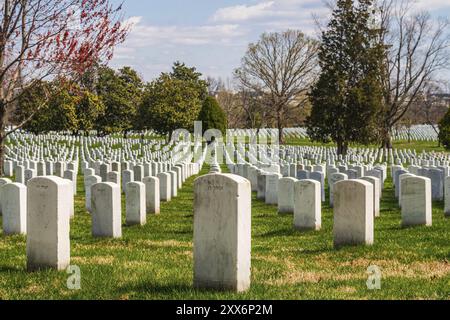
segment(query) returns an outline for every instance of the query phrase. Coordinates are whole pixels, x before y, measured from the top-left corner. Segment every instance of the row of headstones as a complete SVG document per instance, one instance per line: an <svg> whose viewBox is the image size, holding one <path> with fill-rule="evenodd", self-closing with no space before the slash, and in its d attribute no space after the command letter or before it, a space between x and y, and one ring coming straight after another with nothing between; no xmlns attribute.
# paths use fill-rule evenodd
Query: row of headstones
<svg viewBox="0 0 450 320"><path fill-rule="evenodd" d="M235 150L248 157L255 157L263 161L265 157L270 156L272 160L275 158L283 159L289 162L297 162L303 159L310 159L318 163L325 161L336 161L373 163L386 161L390 163L407 163L419 165L448 165L450 160L449 155L445 153L427 152L423 151L419 154L415 150L405 149L389 149L367 148L358 148L350 149L346 156L338 155L337 149L332 147L302 146L286 146L259 144L253 144L237 143L235 148L229 143L225 146L235 152Z"/></svg>
<svg viewBox="0 0 450 320"><path fill-rule="evenodd" d="M0 206L3 217L3 232L7 235L27 233L27 202L27 186L18 182L12 183L9 179L3 178L0 181ZM127 224L145 224L146 220L145 212L159 214L159 179L156 185L156 191L151 192L152 188L147 188L149 193L145 194L145 184L142 189L144 197L136 197L135 193L134 182L128 187L131 191L126 193L126 202L127 204L126 217ZM112 217L117 218L115 214L119 213L119 220L121 219L120 208L120 189L116 195L117 184L112 183L105 183L110 189L110 198L105 197L103 192L93 190L89 187L86 197L86 205L89 212L110 212L112 216L108 214L102 215L98 221L93 221L93 229L96 226L109 226L113 221ZM149 207L150 195L152 192L155 197L151 210ZM66 201L73 203L73 195L65 194ZM71 192L73 192L72 182L63 178L64 182L69 184ZM70 216L74 218L74 210L73 206L69 206L70 212ZM98 210L91 210L92 206L91 201L97 205L96 209L103 208ZM93 235L99 234L94 231ZM143 205L138 201L143 201ZM101 184L99 180L97 184ZM140 210L138 213L136 209ZM104 190L104 188L99 189Z"/></svg>
<svg viewBox="0 0 450 320"><path fill-rule="evenodd" d="M77 137L54 135L40 135L35 137L25 134L15 134L13 138L9 137L7 141L15 143L6 147L7 153L12 158L26 157L30 156L37 159L52 157L63 155L63 161L65 156L72 156L80 150L82 155L86 154L88 158L92 153L100 157L114 155L124 156L128 154L140 153L142 152L149 156L152 160L154 155L151 150L165 152L170 150L174 142L170 141L167 143L160 140L146 140L143 144L141 139L129 139L105 137ZM140 150L131 150L135 144L141 144ZM117 148L120 144L122 148Z"/></svg>
<svg viewBox="0 0 450 320"><path fill-rule="evenodd" d="M325 202L325 180L328 176L327 182L330 187L330 206L333 206L333 185L337 182L343 180L360 178L364 176L373 177L379 179L377 190L378 195L377 198L381 198L383 186L387 176L386 166L380 165L374 167L363 165L345 165L341 164L337 167L331 165L329 166L320 165L310 166L304 166L300 164L279 165L273 164L269 167L264 166L264 164L250 165L252 164L229 164L228 165L230 172L240 175L250 180L252 191L257 192L257 198L263 200L268 204L278 204L280 196L282 197L286 195L284 192L279 190L279 182L283 176L301 180L310 179L319 182L321 202Z"/></svg>
<svg viewBox="0 0 450 320"><path fill-rule="evenodd" d="M159 140L144 140L147 142L142 144L142 140L136 139L106 138L92 137L77 137L63 136L55 140L68 142L70 147L68 147L64 144L57 143L50 137L43 135L46 139L40 139L41 135L36 138L31 138L27 135L16 135L14 145L6 147L6 153L11 160L22 160L26 159L55 161L60 160L66 161L74 160L78 161L79 150L80 152L81 160L89 160L99 158L103 159L105 155L112 158L136 160L138 155L133 153L131 147L138 143L142 145L138 153L144 152L144 160L153 160L157 158L163 158L166 160L170 158L171 151L170 150L172 146L177 147L173 141L166 143ZM114 148L116 143L122 143L122 148ZM94 144L101 142L102 150L99 150L99 146ZM80 147L76 146L75 142L81 143ZM58 137L57 134L51 137ZM155 152L150 151L155 148ZM55 159L56 154L58 159ZM90 156L94 153L93 157Z"/></svg>
<svg viewBox="0 0 450 320"><path fill-rule="evenodd" d="M401 188L399 184L400 177L405 174L408 174L425 177L429 178L431 182L432 194L432 200L442 201L443 199L449 197L445 194L445 190L447 190L446 183L447 179L450 175L450 167L446 166L423 166L423 167L412 165L406 168L400 165L393 165L391 169L395 190L395 194L396 198L399 198Z"/></svg>
<svg viewBox="0 0 450 320"><path fill-rule="evenodd" d="M82 160L89 160L98 159L102 161L106 161L107 159L111 159L117 161L118 159L122 160L135 161L142 159L145 161L166 161L173 158L176 153L175 151L169 149L169 146L166 145L159 150L151 150L148 145L144 145L140 148L136 150L132 150L132 146L128 145L124 145L119 149L107 149L106 147L101 149L97 148L90 151L87 147L85 152L84 149L81 149L80 156Z"/></svg>
<svg viewBox="0 0 450 320"><path fill-rule="evenodd" d="M48 167L48 163L55 163L59 162L54 160L47 157L46 160L48 161L40 160L34 160L27 157L15 157L8 155L9 160L5 161L5 167L4 171L5 175L11 176L13 171L15 167L18 163L25 166L25 169L34 169L44 171L44 173L47 168L47 172L51 170ZM172 161L176 161L178 159L174 159L170 153L164 154L164 156L158 155L156 152L155 155L151 155L146 158L155 159L151 161L155 161L163 158L168 159L172 159ZM81 163L91 162L95 161L91 157L85 158L82 152L81 159ZM74 162L78 163L78 160L62 160L65 162ZM68 157L71 159L78 159L78 153L74 156ZM133 162L138 162L135 158ZM89 161L85 161L86 158ZM38 173L41 174L41 172Z"/></svg>
<svg viewBox="0 0 450 320"><path fill-rule="evenodd" d="M257 199L263 200L268 204L278 204L279 212L295 212L295 199L298 194L295 190L296 179L292 177L286 178L282 178L280 174L274 173L268 173L249 164L229 165L230 171L247 178L250 180L252 191L257 191ZM374 168L355 166L363 170L347 169L347 166L340 166L336 168L330 165L327 169L329 179L328 182L330 190L330 207L334 206L334 195L335 191L334 187L338 181L360 179L370 182L373 186L373 204L374 216L379 216L380 210L380 203L384 182L387 177L387 169L383 166L378 166ZM313 189L318 188L317 196L311 198L311 203L299 197L297 203L298 208L305 206L312 212L317 212L316 200L324 202L324 193L323 172L311 172L312 180L308 175L302 176L304 172L300 171L301 174L296 177L301 181L307 181L307 184ZM408 217L415 214L414 210L418 208L418 214L422 219L426 225L431 224L430 219L431 209L431 200L420 200L421 199L428 199L428 189L416 189L413 196L417 199L423 202L423 207L420 202L416 207L406 206L403 210L404 216ZM399 200L398 202L401 207L403 202L401 188L403 182L397 182L401 179L414 176L394 166L391 168L396 191L395 195ZM450 195L446 200L445 214L447 215L450 211ZM450 194L450 178L447 178L446 190ZM433 185L432 180L425 176L431 187ZM409 183L409 180L405 180L405 184ZM430 186L430 195L432 189ZM412 204L409 200L408 204Z"/></svg>
<svg viewBox="0 0 450 320"><path fill-rule="evenodd" d="M57 161L54 159L63 160L78 158L80 152L82 160L92 158L104 158L104 156L123 159L135 159L143 154L145 158L153 160L156 156L163 157L167 157L166 155L170 149L170 144L162 145L162 141L148 141L138 150L132 150L132 146L137 143L141 143L141 140L130 140L124 141L121 148L116 148L115 141L120 139L97 138L85 143L84 140L80 140L82 145L79 147L74 145L72 139L66 141L71 141L70 147L56 143L50 140L42 144L38 142L26 140L16 140L14 146L6 146L6 154L12 159L19 160L30 157L36 160L47 159L45 160ZM102 141L101 146L95 145L98 141ZM152 152L153 149L157 151Z"/></svg>
<svg viewBox="0 0 450 320"><path fill-rule="evenodd" d="M245 145L231 145L231 147L223 146L225 159L227 163L232 163L245 164L247 157L250 162L259 166L266 166L276 164L282 166L288 166L291 164L299 164L307 166L311 166L315 163L317 165L321 165L322 161L314 157L311 157L306 154L299 154L298 157L291 157L285 154L279 154L279 149L284 148L284 146L281 147L271 148L267 146L256 145L256 146L249 145L247 151ZM330 165L335 163L334 159L329 159L325 162ZM260 150L256 151L256 149L265 149L266 153ZM234 159L231 158L230 154L234 154Z"/></svg>
<svg viewBox="0 0 450 320"><path fill-rule="evenodd" d="M18 234L27 234L27 266L29 270L44 268L64 269L69 265L70 259L70 219L74 217L74 198L71 181L55 176L33 177L26 186L19 183L13 183L8 179L4 178L0 179L0 189L1 209L3 217L3 231L5 235ZM92 237L122 237L121 193L118 184L110 182L100 182L98 176L87 176L86 179L97 178L98 182L90 186L90 210L92 221ZM167 173L160 173L157 177L144 177L143 182L133 181L126 184L126 224L131 225L144 225L146 221L146 214L160 214L159 183L169 185ZM186 164L183 177L185 179L199 172L200 164ZM161 201L170 201L170 198L161 198Z"/></svg>
<svg viewBox="0 0 450 320"><path fill-rule="evenodd" d="M78 173L78 162L64 162L40 161L26 160L22 161L4 160L4 176L9 177L16 176L16 182L25 184L27 180L37 176L55 175L63 178L65 170L70 170Z"/></svg>
<svg viewBox="0 0 450 320"><path fill-rule="evenodd" d="M414 141L438 141L438 135L435 130L431 125L414 125L409 128L406 127L398 129L393 129L393 138L396 140L406 140L410 139Z"/></svg>
<svg viewBox="0 0 450 320"><path fill-rule="evenodd" d="M251 165L247 164L244 165L238 164L236 165L229 165L229 170L234 173L248 179L251 185L251 190L257 193L257 199L264 201L267 204L278 205L278 209L280 213L294 213L296 207L301 216L310 212L311 218L307 214L306 218L297 218L298 215L294 215L294 221L308 221L313 224L318 228L321 223L320 219L321 203L326 201L325 196L324 166L316 166L317 171L311 172L304 170L291 170L291 172L297 172L297 175L284 177L280 174L276 173L270 173ZM380 201L382 192L381 186L383 179L378 177L370 176L355 176L350 179L355 179L360 178L373 184L373 202L374 216L379 216ZM334 186L337 182L349 179L348 174L340 173L333 173L333 167L329 167L328 171L330 192L330 206L333 207L334 195ZM299 228L306 228L309 226L300 223L295 225ZM299 189L305 191L302 196L298 196L300 193ZM296 165L292 165L292 168L296 169ZM341 167L342 171L348 167ZM382 170L378 176L383 175Z"/></svg>
<svg viewBox="0 0 450 320"><path fill-rule="evenodd" d="M398 129L394 129L392 136L393 140L407 140L409 139L419 141L425 140L430 141L437 141L438 138L435 129L430 125L414 125L408 128L406 127ZM278 129L269 129L264 128L260 129L227 129L227 135L245 136L260 135L269 136L274 135L278 135ZM303 138L309 138L306 128L299 127L297 128L284 128L283 133L286 137Z"/></svg>
<svg viewBox="0 0 450 320"><path fill-rule="evenodd" d="M440 201L444 200L444 214L449 217L450 213L450 176L448 173L448 168L432 168L428 167L420 168L413 166L408 167L408 170L400 166L393 166L392 169L393 180L395 189L395 196L398 200L399 206L402 206L403 200L403 193L404 185L403 180L409 177L421 177L426 178L430 185L430 201Z"/></svg>
<svg viewBox="0 0 450 320"><path fill-rule="evenodd" d="M226 288L238 291L246 290L250 286L251 210L251 184L247 179L233 175L212 174L199 178L195 182L194 215L194 286L201 287ZM28 187L28 225L33 227L28 230L27 243L27 265L30 270L45 267L52 267L60 270L66 268L70 261L69 216L71 201L63 196L71 194L70 183L57 177L32 178ZM371 183L361 180L348 180L336 183L335 190L334 226L333 230L335 246L373 243L373 187ZM431 194L431 186L427 177L408 177L402 180L405 185L402 189L402 198L404 202L402 209L403 225L410 223L417 224L417 220L409 221L404 213L407 204L417 198L417 191L426 190ZM118 187L108 183L99 183L95 188L99 193L99 198L107 198L99 204L92 204L95 208L94 216L105 223L100 212L108 212L108 216L112 216L110 207L114 206L112 194L119 195ZM314 181L298 181L297 191L308 201L312 198L319 199L318 184ZM105 236L102 232L119 233L117 219L115 223L110 222L108 226L92 231L100 236ZM93 226L99 223L93 216ZM417 209L418 205L411 205L412 209Z"/></svg>
<svg viewBox="0 0 450 320"><path fill-rule="evenodd" d="M72 186L73 195L77 195L77 181L78 163L74 162L67 163L63 162L58 162L54 163L50 161L42 161L25 160L21 162L15 161L5 161L6 168L14 168L16 179L16 186L21 186L26 187L28 181L37 176L49 176L54 175L69 180ZM173 171L163 175L161 186L161 195L164 202L177 195L177 191L188 176L193 172L197 173L200 164L181 164L172 168ZM23 230L24 223L22 217L24 216L14 212L23 212L26 207L22 205L15 210L12 210L13 224L22 226L20 230ZM117 172L107 172L107 179L102 179L97 182L112 182L120 185L120 174ZM92 182L89 186L85 185L86 189L86 206L89 210L91 201L90 192L90 188ZM135 181L132 171L127 181L127 175L125 170L125 178L122 183L124 192L127 182ZM83 170L87 176L95 174L92 168L84 168L87 163L82 163ZM168 166L157 162L155 168L155 172L166 170ZM112 163L111 166L105 164L105 167L120 170L120 163ZM0 179L0 185L12 182L8 179ZM18 196L20 199L25 198L24 192L20 191ZM138 175L136 181L142 181L141 177ZM124 163L125 169L130 163ZM102 166L96 166L97 171ZM1 209L1 196L0 198L0 211ZM24 200L19 200L20 204Z"/></svg>
<svg viewBox="0 0 450 320"><path fill-rule="evenodd" d="M236 291L246 291L250 286L251 244L251 182L246 178L233 174L213 173L196 179L194 199L194 286L202 288L228 289ZM375 218L374 201L379 179L375 177L364 177L360 179L344 180L335 183L334 188L335 203L333 211L333 242L335 247L350 245L371 245L374 241L374 224ZM319 182L308 179L298 181L290 177L280 179L278 188L286 194L291 194L291 199L280 206L280 212L294 212L294 228L301 230L319 230L321 226L321 200ZM425 177L411 176L402 178L402 205L401 216L402 226L431 225L431 186L430 179Z"/></svg>
<svg viewBox="0 0 450 320"><path fill-rule="evenodd" d="M4 160L4 165L5 177L12 177L14 172L17 182L25 184L33 177L40 176L54 175L76 181L76 176L78 171L78 162L67 162L35 161L31 160L19 161ZM120 176L121 167L127 170L132 166L138 180L145 176L156 175L160 172L165 172L173 164L169 163L148 163L133 165L133 163L125 162L121 163L117 162L107 163L103 163L98 161L91 164L97 175L101 176L103 182L116 182ZM83 173L89 167L89 163L85 161L81 162ZM119 176L114 176L113 172L117 172ZM69 174L67 171L73 171Z"/></svg>
<svg viewBox="0 0 450 320"><path fill-rule="evenodd" d="M67 169L73 170L78 174L78 163L80 161L83 172L88 166L90 166L101 172L97 172L97 174L102 176L102 180L106 182L106 175L110 170L103 168L99 168L102 162L91 158L85 159L83 153L84 148L81 148L81 160L78 161L78 148L76 148L76 155L69 158L74 160L55 161L47 159L46 160L42 159L36 160L36 158L27 156L16 158L9 157L9 159L4 161L4 176L11 177L14 173L17 177L17 182L21 183L25 183L33 177L37 176L54 175L62 177L64 176L64 171ZM159 172L167 171L167 166L169 166L176 162L183 162L190 161L190 159L186 158L181 161L176 161L183 157L177 153L172 156L172 152L167 152L160 157L151 155L149 158L153 158L157 160L163 158L169 160L164 163L156 163L157 166L151 168L155 175ZM132 166L139 164L143 164L145 172L149 171L147 162L143 159L129 162L127 163ZM180 144L175 146L174 149L178 149L177 147L185 144ZM65 168L67 162L69 166L73 168ZM169 145L166 145L162 148L168 148ZM127 164L125 160L125 165Z"/></svg>
<svg viewBox="0 0 450 320"><path fill-rule="evenodd" d="M169 172L161 172L154 176L143 176L142 165L136 166L134 171L130 170L126 170L122 171L122 182L120 182L119 173L114 171L108 173L106 183L113 184L116 186L120 196L121 190L121 184L126 195L127 205L133 213L129 216L144 218L142 212L157 214L160 209L160 201L168 202L178 195L178 191L186 180L191 176L199 173L201 164L197 163L184 163L173 166ZM98 184L102 183L102 178L95 174L95 170L88 167L85 171L84 182L85 190L86 208L88 212L92 211L93 200L95 195L93 188ZM135 172L140 174L135 176Z"/></svg>

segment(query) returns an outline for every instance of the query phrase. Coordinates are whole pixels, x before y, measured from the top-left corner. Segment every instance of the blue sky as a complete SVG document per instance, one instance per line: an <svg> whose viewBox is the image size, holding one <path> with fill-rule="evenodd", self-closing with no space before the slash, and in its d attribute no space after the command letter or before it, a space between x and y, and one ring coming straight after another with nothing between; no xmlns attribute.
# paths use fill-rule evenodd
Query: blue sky
<svg viewBox="0 0 450 320"><path fill-rule="evenodd" d="M299 29L312 36L318 35L313 17L326 18L329 12L322 0L110 0L114 3L124 2L123 9L126 19L134 25L125 43L116 48L115 56L109 65L113 67L132 66L147 80L155 78L162 72L169 71L173 62L178 60L195 67L206 76L230 78L234 69L239 66L240 61L246 50L248 43L256 41L261 33L290 29ZM429 9L434 16L450 17L450 0L417 0L417 7Z"/></svg>

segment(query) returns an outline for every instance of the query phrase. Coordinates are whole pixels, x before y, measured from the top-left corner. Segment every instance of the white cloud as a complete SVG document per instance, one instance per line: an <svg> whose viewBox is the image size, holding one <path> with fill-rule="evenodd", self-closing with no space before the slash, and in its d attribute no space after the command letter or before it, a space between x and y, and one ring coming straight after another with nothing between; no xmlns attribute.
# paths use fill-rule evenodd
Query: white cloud
<svg viewBox="0 0 450 320"><path fill-rule="evenodd" d="M124 26L131 28L132 28L136 25L137 25L142 22L142 17L140 16L134 16L127 19L123 22Z"/></svg>
<svg viewBox="0 0 450 320"><path fill-rule="evenodd" d="M117 68L125 65L133 67L141 73L147 81L157 77L160 73L169 71L174 61L178 60L197 67L206 74L221 75L232 72L228 69L236 66L242 54L248 43L247 36L247 29L236 24L227 23L221 24L207 24L195 26L175 25L157 25L147 24L143 17L136 16L126 20L127 25L132 25L130 32L125 42L117 47L111 65ZM211 69L210 65L219 62L217 69ZM237 49L239 53L235 54Z"/></svg>
<svg viewBox="0 0 450 320"><path fill-rule="evenodd" d="M275 0L271 1L265 1L252 5L239 5L221 8L219 9L211 16L210 21L215 22L248 24L258 22L268 23L273 25L278 24L289 24L288 21L297 21L296 24L301 23L303 18L308 15L308 21L309 19L315 11L326 9L323 0Z"/></svg>
<svg viewBox="0 0 450 320"><path fill-rule="evenodd" d="M228 43L235 38L244 34L239 25L233 24L201 25L203 26L180 26L176 25L162 26L147 25L143 23L142 17L132 17L127 20L127 23L133 24L127 40L125 44L126 47L141 47L158 44L174 44L199 45L213 43Z"/></svg>
<svg viewBox="0 0 450 320"><path fill-rule="evenodd" d="M215 11L209 13L209 19L196 21L190 25L176 22L170 25L147 21L144 17L136 16L127 19L125 23L131 27L131 31L125 43L116 48L112 65L119 67L125 65L129 65L140 71L148 81L157 76L160 72L169 70L174 61L179 60L196 67L206 75L221 76L225 78L232 74L233 69L237 67L249 43L256 41L261 33L281 31L288 29L298 29L311 36L318 36L318 28L316 24L315 17L322 23L326 23L330 15L330 11L325 4L328 0L242 0L240 5L219 8ZM450 0L417 0L416 8L430 10L434 16L449 15ZM184 10L189 10L189 4Z"/></svg>
<svg viewBox="0 0 450 320"><path fill-rule="evenodd" d="M446 8L450 8L450 1L448 0L415 0L416 4L418 8L433 11L440 9Z"/></svg>
<svg viewBox="0 0 450 320"><path fill-rule="evenodd" d="M239 5L228 7L221 8L216 11L212 17L211 20L216 22L221 21L243 21L251 19L265 17L273 14L272 9L276 1L267 1L269 2L264 2L254 5Z"/></svg>

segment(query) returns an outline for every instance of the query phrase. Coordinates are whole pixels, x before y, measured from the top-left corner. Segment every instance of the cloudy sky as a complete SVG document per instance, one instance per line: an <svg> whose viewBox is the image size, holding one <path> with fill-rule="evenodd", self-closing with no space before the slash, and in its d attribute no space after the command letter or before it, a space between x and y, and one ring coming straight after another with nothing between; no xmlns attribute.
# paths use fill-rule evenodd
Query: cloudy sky
<svg viewBox="0 0 450 320"><path fill-rule="evenodd" d="M327 17L329 11L322 0L112 0L113 4L122 2L126 20L134 25L125 43L117 48L111 67L132 66L148 81L156 77L162 72L169 71L173 62L178 60L197 67L202 74L226 79L232 75L232 70L239 66L240 61L246 50L248 43L256 41L261 33L291 29L298 29L313 36L318 34L314 17ZM417 0L417 6L431 11L434 16L450 17L450 0Z"/></svg>

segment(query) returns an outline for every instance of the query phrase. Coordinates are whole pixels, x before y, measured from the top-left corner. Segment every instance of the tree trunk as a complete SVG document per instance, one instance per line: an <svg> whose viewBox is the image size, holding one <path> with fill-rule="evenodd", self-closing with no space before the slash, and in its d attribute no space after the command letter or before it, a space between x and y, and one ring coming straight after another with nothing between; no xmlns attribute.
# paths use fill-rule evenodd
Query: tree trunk
<svg viewBox="0 0 450 320"><path fill-rule="evenodd" d="M278 136L279 141L278 141L280 145L284 144L283 126L282 122L281 115L279 112L277 115L277 120Z"/></svg>
<svg viewBox="0 0 450 320"><path fill-rule="evenodd" d="M387 149L391 149L393 148L392 143L392 138L390 132L391 131L387 128L383 128L385 129L382 129L382 135L381 140L382 138L382 143L381 148Z"/></svg>
<svg viewBox="0 0 450 320"><path fill-rule="evenodd" d="M6 138L3 131L0 134L0 176L3 176L4 174L4 167L5 149L5 138Z"/></svg>
<svg viewBox="0 0 450 320"><path fill-rule="evenodd" d="M348 143L343 141L344 140L339 140L335 143L337 143L337 154L339 155L343 155L343 156L347 155L348 149Z"/></svg>
<svg viewBox="0 0 450 320"><path fill-rule="evenodd" d="M6 130L6 107L3 101L0 101L0 176L4 176L4 166L5 150Z"/></svg>

